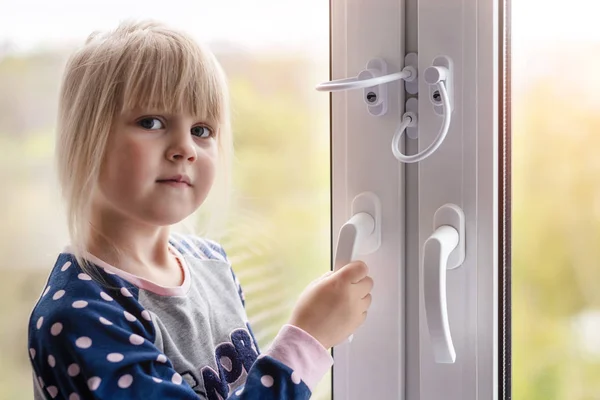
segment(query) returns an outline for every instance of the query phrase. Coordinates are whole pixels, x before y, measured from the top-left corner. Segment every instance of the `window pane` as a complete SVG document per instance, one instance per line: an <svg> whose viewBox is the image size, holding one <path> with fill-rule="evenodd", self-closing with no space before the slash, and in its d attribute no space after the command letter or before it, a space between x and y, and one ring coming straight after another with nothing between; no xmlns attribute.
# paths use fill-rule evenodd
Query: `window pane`
<svg viewBox="0 0 600 400"><path fill-rule="evenodd" d="M4 185L0 197L0 266L4 271L0 283L0 318L3 327L0 339L0 398L30 398L23 394L24 387L31 391L31 378L26 342L27 320L59 251L69 242L53 165L55 117L60 76L67 56L75 45L79 45L92 30L114 28L123 18L154 18L185 29L210 46L225 69L230 82L236 157L232 206L225 227L209 233L221 241L245 290L248 315L261 349L265 350L280 328L288 319L297 296L309 282L330 269L330 178L329 97L314 90L314 85L329 72L329 3L315 0L298 3L292 0L228 1L127 1L78 2L58 0L48 3L30 4L11 1L9 13L0 14L0 177ZM329 399L331 377L327 375L313 394L315 399ZM69 13L56 13L56 9L68 9Z"/></svg>
<svg viewBox="0 0 600 400"><path fill-rule="evenodd" d="M600 393L600 273L600 156L600 104L597 93L600 86L597 66L600 61L600 33L597 28L598 2L583 0L564 1L529 0L512 2L513 42L513 275L513 393L516 400L581 400L596 399Z"/></svg>

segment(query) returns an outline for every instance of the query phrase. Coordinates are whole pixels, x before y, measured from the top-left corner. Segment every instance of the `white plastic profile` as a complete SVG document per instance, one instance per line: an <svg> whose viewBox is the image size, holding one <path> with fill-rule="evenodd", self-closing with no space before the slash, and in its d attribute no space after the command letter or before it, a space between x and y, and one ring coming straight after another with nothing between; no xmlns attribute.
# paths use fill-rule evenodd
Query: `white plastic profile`
<svg viewBox="0 0 600 400"><path fill-rule="evenodd" d="M447 308L446 285L446 271L458 267L463 263L465 256L465 220L463 211L457 206L453 204L446 204L437 210L434 216L434 232L424 243L422 264L424 305L431 344L434 357L437 363L454 363L456 359L456 354L451 335Z"/></svg>
<svg viewBox="0 0 600 400"><path fill-rule="evenodd" d="M374 252L380 247L381 241L381 206L379 198L374 194L370 192L363 192L355 197L352 204L352 216L340 229L334 260L334 272L353 261L357 260L357 255L361 254L365 255ZM348 338L348 342L352 342L353 334Z"/></svg>

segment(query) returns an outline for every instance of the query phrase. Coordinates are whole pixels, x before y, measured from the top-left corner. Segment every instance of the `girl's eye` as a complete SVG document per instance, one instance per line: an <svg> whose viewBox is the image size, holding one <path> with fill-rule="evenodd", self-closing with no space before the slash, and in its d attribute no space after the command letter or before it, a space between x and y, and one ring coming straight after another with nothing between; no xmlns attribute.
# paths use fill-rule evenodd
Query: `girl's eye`
<svg viewBox="0 0 600 400"><path fill-rule="evenodd" d="M191 131L193 135L203 138L212 136L212 132L211 129L205 126L195 126L197 127L193 127Z"/></svg>
<svg viewBox="0 0 600 400"><path fill-rule="evenodd" d="M145 118L141 120L138 123L142 128L150 130L160 129L164 128L161 121L157 118ZM156 122L160 125L155 124Z"/></svg>
<svg viewBox="0 0 600 400"><path fill-rule="evenodd" d="M153 117L148 117L142 119L138 121L138 125L147 130L156 130L165 128L163 123L160 119ZM196 126L191 129L191 133L195 136L202 138L207 138L213 136L212 129L206 126Z"/></svg>

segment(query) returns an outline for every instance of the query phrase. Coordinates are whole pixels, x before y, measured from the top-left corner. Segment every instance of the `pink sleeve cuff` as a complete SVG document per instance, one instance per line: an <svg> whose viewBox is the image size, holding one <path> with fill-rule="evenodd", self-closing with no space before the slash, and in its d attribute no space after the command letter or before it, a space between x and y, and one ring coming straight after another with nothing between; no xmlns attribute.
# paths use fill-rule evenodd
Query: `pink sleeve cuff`
<svg viewBox="0 0 600 400"><path fill-rule="evenodd" d="M281 362L289 367L296 372L309 388L312 391L334 363L329 351L323 347L319 341L302 329L290 324L285 324L279 332L268 350L265 354Z"/></svg>

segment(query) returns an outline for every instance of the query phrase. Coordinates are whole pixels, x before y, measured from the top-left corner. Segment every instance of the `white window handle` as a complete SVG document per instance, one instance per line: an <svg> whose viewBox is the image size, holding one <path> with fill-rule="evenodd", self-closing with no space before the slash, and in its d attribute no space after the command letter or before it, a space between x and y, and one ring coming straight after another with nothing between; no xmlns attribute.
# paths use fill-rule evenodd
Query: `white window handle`
<svg viewBox="0 0 600 400"><path fill-rule="evenodd" d="M360 243L365 240L368 236L374 232L375 226L375 220L371 215L365 212L361 212L354 215L341 227L339 235L335 258L334 269L336 271L345 265L356 260L357 249Z"/></svg>
<svg viewBox="0 0 600 400"><path fill-rule="evenodd" d="M387 113L389 100L388 97L387 84L394 81L403 80L406 82L417 84L417 77L416 54L410 59L415 61L414 65L407 65L399 72L388 73L388 67L386 61L380 58L374 58L368 61L365 69L359 72L356 77L340 79L326 82L317 85L315 90L322 91L333 92L360 89L363 89L363 99L366 104L369 114L376 116L382 116Z"/></svg>
<svg viewBox="0 0 600 400"><path fill-rule="evenodd" d="M374 194L370 192L363 192L354 198L352 205L352 216L340 229L334 260L334 271L338 270L349 263L356 260L357 254L368 254L374 252L380 247L381 239L381 206L379 198ZM348 338L348 342L352 342L353 334Z"/></svg>
<svg viewBox="0 0 600 400"><path fill-rule="evenodd" d="M329 92L367 88L399 80L412 81L416 79L417 73L416 69L412 66L407 66L401 71L381 76L377 75L379 71L372 69L368 69L359 73L356 77L340 79L319 84L315 87L317 91L331 91Z"/></svg>
<svg viewBox="0 0 600 400"><path fill-rule="evenodd" d="M465 225L464 214L460 208L453 204L446 204L437 210L434 217L434 233L426 240L423 250L423 283L424 303L431 344L436 363L455 363L456 355L451 336L448 318L446 290L446 270L458 267L463 263L465 256Z"/></svg>

